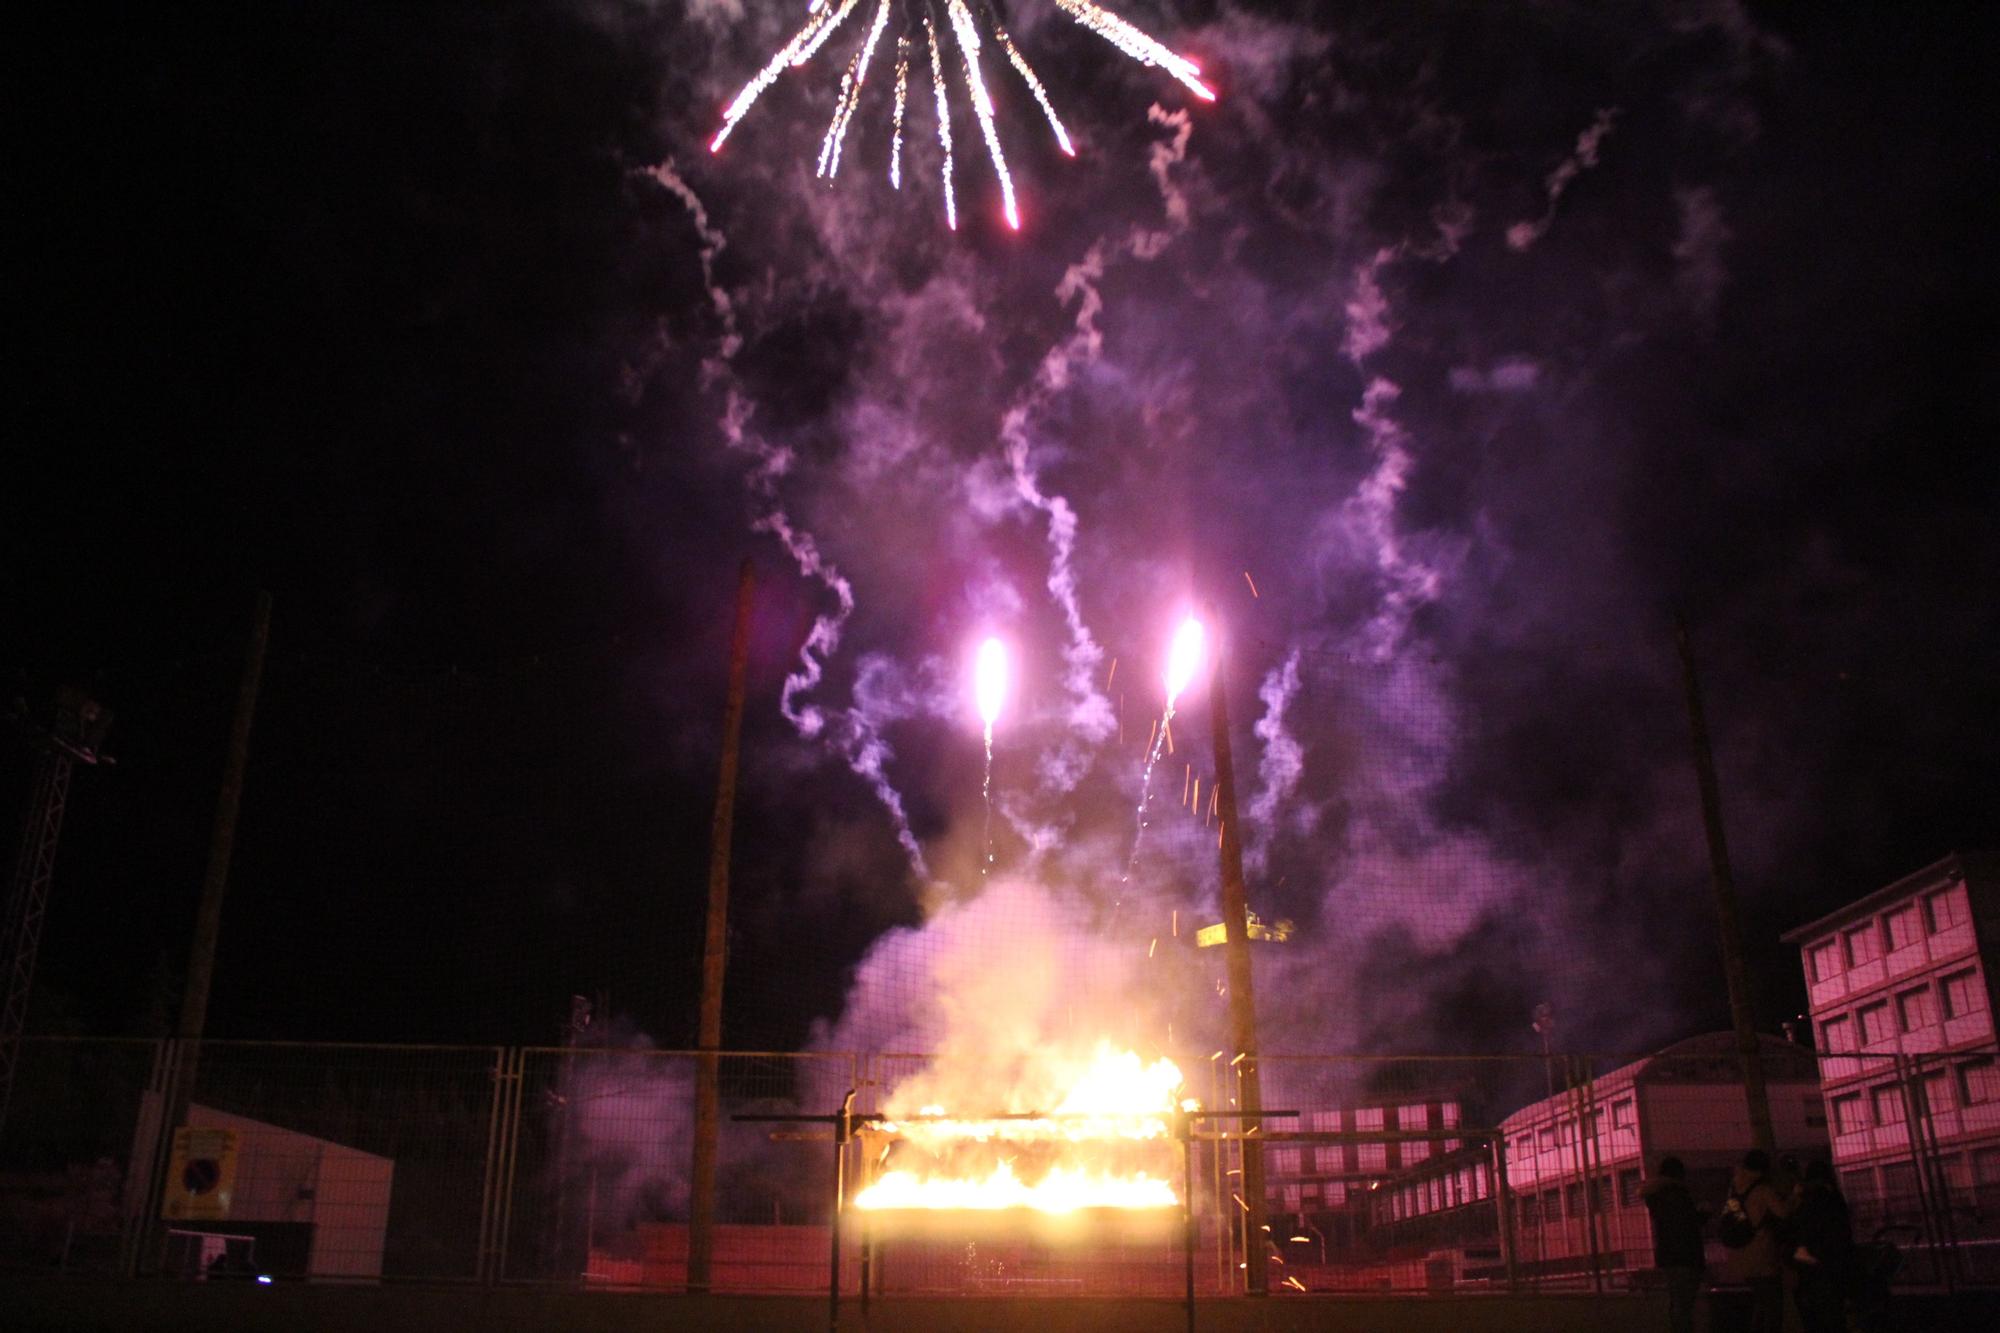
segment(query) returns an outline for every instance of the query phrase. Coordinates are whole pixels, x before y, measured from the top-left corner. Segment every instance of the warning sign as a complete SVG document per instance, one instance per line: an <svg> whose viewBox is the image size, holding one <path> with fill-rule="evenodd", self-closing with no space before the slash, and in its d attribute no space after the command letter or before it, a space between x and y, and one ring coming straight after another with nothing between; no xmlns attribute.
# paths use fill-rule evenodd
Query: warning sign
<svg viewBox="0 0 2000 1333"><path fill-rule="evenodd" d="M237 1163L237 1132L233 1130L182 1126L175 1131L161 1215L169 1221L225 1219L229 1216Z"/></svg>

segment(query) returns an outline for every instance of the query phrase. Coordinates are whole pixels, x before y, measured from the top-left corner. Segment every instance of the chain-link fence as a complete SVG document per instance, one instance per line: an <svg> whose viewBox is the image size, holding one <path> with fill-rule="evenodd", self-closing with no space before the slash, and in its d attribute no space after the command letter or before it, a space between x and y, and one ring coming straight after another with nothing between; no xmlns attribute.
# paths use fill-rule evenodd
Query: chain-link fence
<svg viewBox="0 0 2000 1333"><path fill-rule="evenodd" d="M11 1271L369 1280L411 1278L678 1290L688 1284L697 1053L587 1047L493 1048L37 1039L28 1041L0 1159L0 1261ZM1446 1292L1624 1288L1656 1281L1649 1193L1674 1157L1699 1208L1721 1210L1753 1132L1735 1038L1699 1036L1643 1058L1268 1056L1261 1060L1262 1124L1214 1118L1106 1149L1102 1159L1171 1189L1165 1205L1049 1213L1024 1208L843 1209L840 1265L849 1294L1179 1294L1191 1265L1198 1294L1241 1292L1251 1254L1264 1252L1273 1292ZM1868 1263L1898 1247L1901 1282L1947 1286L2000 1282L2000 1086L1992 1047L1898 1055L1827 1055L1766 1037L1761 1050L1782 1192L1804 1164L1830 1160ZM725 1291L824 1291L831 1279L837 1177L847 1204L881 1174L895 1135L874 1119L930 1060L918 1055L724 1053L716 1061L720 1109L710 1287ZM1219 1052L1184 1069L1184 1092L1213 1112L1240 1110L1246 1065ZM1246 1152L1262 1154L1269 1233L1253 1234L1243 1188ZM1002 1128L997 1149L1024 1174L1036 1169L1034 1152L1010 1150ZM1711 1235L1710 1271L1726 1281L1733 1255ZM834 1148L849 1090L852 1118L838 1178Z"/></svg>

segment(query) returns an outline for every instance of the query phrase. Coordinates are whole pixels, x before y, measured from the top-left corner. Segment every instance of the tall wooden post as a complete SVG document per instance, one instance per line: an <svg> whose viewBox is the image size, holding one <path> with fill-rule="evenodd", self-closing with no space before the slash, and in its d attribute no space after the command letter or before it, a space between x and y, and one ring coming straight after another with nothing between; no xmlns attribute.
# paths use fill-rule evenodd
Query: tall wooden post
<svg viewBox="0 0 2000 1333"><path fill-rule="evenodd" d="M1760 1048L1754 1025L1737 900L1724 829L1718 785L1695 662L1685 618L1675 614L1675 636L1682 669L1692 749L1707 840L1726 985L1748 1107L1749 1122L1754 1145L1768 1153L1775 1152L1775 1140Z"/></svg>
<svg viewBox="0 0 2000 1333"><path fill-rule="evenodd" d="M1241 1110L1249 1114L1241 1122L1242 1185L1247 1214L1245 1258L1246 1289L1251 1296L1268 1294L1267 1205L1261 1135L1261 1093L1251 958L1247 929L1247 906L1227 707L1223 640L1218 626L1210 678L1210 706L1216 774L1218 812L1222 822L1219 847L1231 1034L1237 1055Z"/></svg>
<svg viewBox="0 0 2000 1333"><path fill-rule="evenodd" d="M719 1053L722 1037L722 1002L727 943L727 919L734 804L746 686L750 626L755 580L751 561L746 557L740 566L716 801L713 814L698 1037L699 1050L691 1180L690 1224L686 1279L689 1291L708 1291L711 1277L719 1103Z"/></svg>
<svg viewBox="0 0 2000 1333"><path fill-rule="evenodd" d="M198 1042L203 1036L218 943L222 910L227 888L249 753L249 743L257 705L269 635L272 600L268 591L258 592L252 631L247 647L234 710L224 772L218 797L200 903L198 908L177 1032L183 1042ZM182 1110L193 1089L184 1082L184 1095L175 1110Z"/></svg>

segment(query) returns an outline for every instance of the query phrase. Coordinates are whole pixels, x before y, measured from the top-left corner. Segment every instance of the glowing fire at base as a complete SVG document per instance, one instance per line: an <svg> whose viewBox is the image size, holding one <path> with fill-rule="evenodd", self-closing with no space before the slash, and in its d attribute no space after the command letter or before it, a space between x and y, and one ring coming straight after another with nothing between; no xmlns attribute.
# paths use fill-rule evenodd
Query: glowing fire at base
<svg viewBox="0 0 2000 1333"><path fill-rule="evenodd" d="M942 1106L924 1106L914 1117L883 1122L863 1133L872 1181L852 1200L859 1209L995 1211L1017 1208L1058 1215L1088 1209L1166 1209L1182 1202L1171 1180L1178 1161L1170 1126L1177 1109L1196 1109L1195 1101L1176 1099L1183 1080L1174 1062L1163 1058L1147 1064L1136 1054L1101 1043L1054 1109L1009 1114L1020 1118L950 1118Z"/></svg>

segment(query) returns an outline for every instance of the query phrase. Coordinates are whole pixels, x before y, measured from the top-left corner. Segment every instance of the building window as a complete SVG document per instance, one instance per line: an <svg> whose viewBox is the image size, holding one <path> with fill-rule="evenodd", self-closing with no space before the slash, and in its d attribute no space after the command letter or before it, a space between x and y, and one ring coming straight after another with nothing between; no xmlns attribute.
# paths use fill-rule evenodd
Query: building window
<svg viewBox="0 0 2000 1333"><path fill-rule="evenodd" d="M1821 1037L1823 1050L1830 1054L1856 1050L1851 1019L1845 1014L1821 1022Z"/></svg>
<svg viewBox="0 0 2000 1333"><path fill-rule="evenodd" d="M1858 1012L1861 1040L1864 1047L1891 1040L1894 1034L1887 1000L1862 1007Z"/></svg>
<svg viewBox="0 0 2000 1333"><path fill-rule="evenodd" d="M1837 940L1827 940L1811 947L1808 953L1812 978L1815 983L1822 983L1830 980L1842 971Z"/></svg>
<svg viewBox="0 0 2000 1333"><path fill-rule="evenodd" d="M1612 1179L1607 1176L1594 1176L1590 1182L1592 1208L1600 1215L1609 1214L1612 1206Z"/></svg>
<svg viewBox="0 0 2000 1333"><path fill-rule="evenodd" d="M1348 1187L1345 1182L1327 1182L1322 1187L1322 1192L1326 1205L1330 1208L1337 1208L1342 1206L1346 1203Z"/></svg>
<svg viewBox="0 0 2000 1333"><path fill-rule="evenodd" d="M1554 1189L1543 1191L1542 1200L1542 1214L1545 1222L1551 1224L1559 1222L1563 1218L1561 1192Z"/></svg>
<svg viewBox="0 0 2000 1333"><path fill-rule="evenodd" d="M1381 1172L1387 1169L1385 1144L1377 1143L1358 1145L1358 1168L1363 1171Z"/></svg>
<svg viewBox="0 0 2000 1333"><path fill-rule="evenodd" d="M1380 1131L1384 1129L1385 1120L1383 1107L1361 1108L1355 1112L1356 1131Z"/></svg>
<svg viewBox="0 0 2000 1333"><path fill-rule="evenodd" d="M1928 1114L1933 1115L1952 1110L1954 1106L1953 1092L1949 1070L1938 1069L1922 1074L1920 1083L1923 1106Z"/></svg>
<svg viewBox="0 0 2000 1333"><path fill-rule="evenodd" d="M1442 1124L1448 1128L1457 1127L1460 1123L1460 1110L1457 1102L1447 1102L1442 1105Z"/></svg>
<svg viewBox="0 0 2000 1333"><path fill-rule="evenodd" d="M1832 1103L1836 1133L1842 1135L1857 1133L1866 1127L1863 1100L1859 1092L1834 1098Z"/></svg>
<svg viewBox="0 0 2000 1333"><path fill-rule="evenodd" d="M1565 1215L1570 1218L1581 1218L1584 1214L1583 1186L1579 1181L1565 1186L1562 1191Z"/></svg>
<svg viewBox="0 0 2000 1333"><path fill-rule="evenodd" d="M1398 1127L1405 1131L1427 1129L1429 1120L1427 1105L1418 1104L1400 1107L1398 1114Z"/></svg>
<svg viewBox="0 0 2000 1333"><path fill-rule="evenodd" d="M1820 1096L1807 1095L1802 1098L1802 1116L1804 1124L1809 1128L1824 1129L1827 1124L1825 1104Z"/></svg>
<svg viewBox="0 0 2000 1333"><path fill-rule="evenodd" d="M1904 1032L1913 1032L1933 1025L1937 1022L1936 1006L1929 986L1922 986L1899 993L1896 1000L1900 1025Z"/></svg>
<svg viewBox="0 0 2000 1333"><path fill-rule="evenodd" d="M1532 1195L1523 1195L1519 1201L1520 1222L1524 1226L1534 1226L1539 1224L1539 1208L1537 1196Z"/></svg>
<svg viewBox="0 0 2000 1333"><path fill-rule="evenodd" d="M1903 1123L1904 1117L1904 1104L1902 1088L1899 1084L1892 1083L1877 1086L1870 1091L1874 1121L1877 1125L1886 1126Z"/></svg>
<svg viewBox="0 0 2000 1333"><path fill-rule="evenodd" d="M1979 1186L2000 1186L2000 1149L1992 1148L1975 1149L1972 1155L1972 1166L1974 1183Z"/></svg>
<svg viewBox="0 0 2000 1333"><path fill-rule="evenodd" d="M1401 1158L1403 1166L1412 1166L1427 1159L1431 1154L1432 1145L1427 1141L1407 1141L1402 1144Z"/></svg>
<svg viewBox="0 0 2000 1333"><path fill-rule="evenodd" d="M1880 942L1878 933L1874 929L1870 926L1864 926L1848 931L1845 935L1847 961L1850 967L1857 967L1874 960L1880 956Z"/></svg>
<svg viewBox="0 0 2000 1333"><path fill-rule="evenodd" d="M1976 970L1968 968L1945 976L1939 984L1943 994L1944 1017L1957 1018L1985 1008Z"/></svg>
<svg viewBox="0 0 2000 1333"><path fill-rule="evenodd" d="M1272 1154L1272 1166L1275 1174L1296 1176L1302 1173L1302 1163L1303 1149L1293 1148L1276 1148Z"/></svg>
<svg viewBox="0 0 2000 1333"><path fill-rule="evenodd" d="M1316 1159L1317 1169L1320 1174L1329 1175L1341 1173L1347 1168L1346 1149L1342 1146L1320 1146L1316 1151Z"/></svg>
<svg viewBox="0 0 2000 1333"><path fill-rule="evenodd" d="M1553 1153L1557 1147L1557 1130L1553 1127L1544 1127L1538 1133L1537 1140L1540 1153Z"/></svg>
<svg viewBox="0 0 2000 1333"><path fill-rule="evenodd" d="M1930 894L1925 900L1931 932L1940 932L1963 923L1966 918L1961 898L1954 888Z"/></svg>
<svg viewBox="0 0 2000 1333"><path fill-rule="evenodd" d="M1624 1207L1637 1206L1641 1201L1642 1175L1637 1169L1628 1169L1619 1171L1618 1178L1619 1203Z"/></svg>
<svg viewBox="0 0 2000 1333"><path fill-rule="evenodd" d="M1957 1066L1962 1104L1969 1106L1985 1104L2000 1101L2000 1067L1996 1067L1995 1058L1988 1056L1965 1062Z"/></svg>
<svg viewBox="0 0 2000 1333"><path fill-rule="evenodd" d="M1883 920L1883 932L1889 951L1895 951L1916 943L1921 939L1921 929L1916 904L1908 904L1885 913Z"/></svg>

